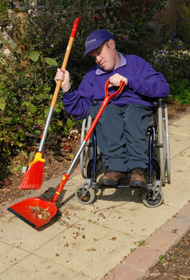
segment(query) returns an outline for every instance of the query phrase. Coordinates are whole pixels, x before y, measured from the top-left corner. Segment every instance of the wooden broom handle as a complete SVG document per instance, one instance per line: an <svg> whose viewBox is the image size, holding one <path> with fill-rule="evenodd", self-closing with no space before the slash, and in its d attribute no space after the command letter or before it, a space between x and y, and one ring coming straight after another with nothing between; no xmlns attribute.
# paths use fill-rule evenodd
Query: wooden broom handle
<svg viewBox="0 0 190 280"><path fill-rule="evenodd" d="M68 44L64 58L61 68L61 69L65 69L67 65L68 60L71 50L74 39L78 26L79 22L81 18L79 17L76 19L75 19L72 30ZM60 89L62 81L60 80L59 80L56 85L56 86L53 97L51 104L51 107L55 107L55 106Z"/></svg>

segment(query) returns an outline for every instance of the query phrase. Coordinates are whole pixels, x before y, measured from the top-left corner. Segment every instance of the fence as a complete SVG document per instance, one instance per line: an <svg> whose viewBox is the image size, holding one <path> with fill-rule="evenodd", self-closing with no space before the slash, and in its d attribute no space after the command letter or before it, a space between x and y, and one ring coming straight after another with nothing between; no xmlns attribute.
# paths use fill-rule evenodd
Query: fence
<svg viewBox="0 0 190 280"><path fill-rule="evenodd" d="M6 20L6 21L0 23L0 40L2 45L1 50L1 62L5 63L6 64L14 66L11 60L12 54L13 53L15 48L16 48L19 41L16 36L13 30L12 25L10 21Z"/></svg>

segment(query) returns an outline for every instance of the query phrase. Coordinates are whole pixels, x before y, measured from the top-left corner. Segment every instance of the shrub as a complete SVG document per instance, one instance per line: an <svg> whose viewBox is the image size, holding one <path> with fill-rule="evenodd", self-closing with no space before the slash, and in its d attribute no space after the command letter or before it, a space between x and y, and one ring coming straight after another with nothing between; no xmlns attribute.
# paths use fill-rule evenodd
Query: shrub
<svg viewBox="0 0 190 280"><path fill-rule="evenodd" d="M0 129L0 150L1 156L5 158L13 156L23 150L30 151L31 147L37 148L41 133L42 133L51 102L55 86L54 77L58 65L61 65L70 34L74 19L74 17L68 21L62 19L62 15L55 13L55 6L50 11L47 5L46 9L42 8L36 17L35 11L28 13L22 12L24 19L19 17L14 19L12 29L15 35L14 40L20 43L15 46L12 41L5 40L2 42L1 49L7 42L11 44L14 51L11 58L7 58L1 51L0 58L1 69L0 74L1 79L0 88L0 112L1 116ZM62 95L60 94L56 104L48 135L49 139L56 139L56 143L60 142L62 137L69 133L69 129L76 123L74 119L66 115L62 107Z"/></svg>

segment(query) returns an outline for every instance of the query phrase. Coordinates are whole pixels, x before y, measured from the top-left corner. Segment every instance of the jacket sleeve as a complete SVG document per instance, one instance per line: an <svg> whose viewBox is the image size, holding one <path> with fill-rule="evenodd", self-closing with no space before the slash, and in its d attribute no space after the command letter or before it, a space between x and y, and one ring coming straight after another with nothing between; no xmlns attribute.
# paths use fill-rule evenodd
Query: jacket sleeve
<svg viewBox="0 0 190 280"><path fill-rule="evenodd" d="M169 94L169 86L164 77L161 73L155 71L150 64L143 59L137 56L136 55L134 63L136 71L136 73L134 78L129 78L128 81L128 87L133 89L134 92L139 95L148 97L153 98L163 98L168 96Z"/></svg>
<svg viewBox="0 0 190 280"><path fill-rule="evenodd" d="M93 97L93 91L94 93L93 85L89 82L87 78L84 77L84 78L80 85L79 86L78 90L74 90L73 86L69 92L64 93L63 100L63 105L67 113L73 115L75 119L82 119L86 118L89 114L89 110L92 105Z"/></svg>

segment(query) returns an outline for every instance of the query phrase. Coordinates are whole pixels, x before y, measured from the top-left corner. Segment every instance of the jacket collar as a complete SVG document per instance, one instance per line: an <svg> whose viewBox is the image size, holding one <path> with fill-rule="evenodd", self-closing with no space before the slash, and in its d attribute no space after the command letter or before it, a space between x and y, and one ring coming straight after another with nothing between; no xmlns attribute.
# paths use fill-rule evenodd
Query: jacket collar
<svg viewBox="0 0 190 280"><path fill-rule="evenodd" d="M122 54L118 52L118 53L120 57L120 64L119 65L115 70L126 65L126 59ZM102 69L98 66L97 67L95 74L98 75L102 75L106 73L108 73Z"/></svg>

